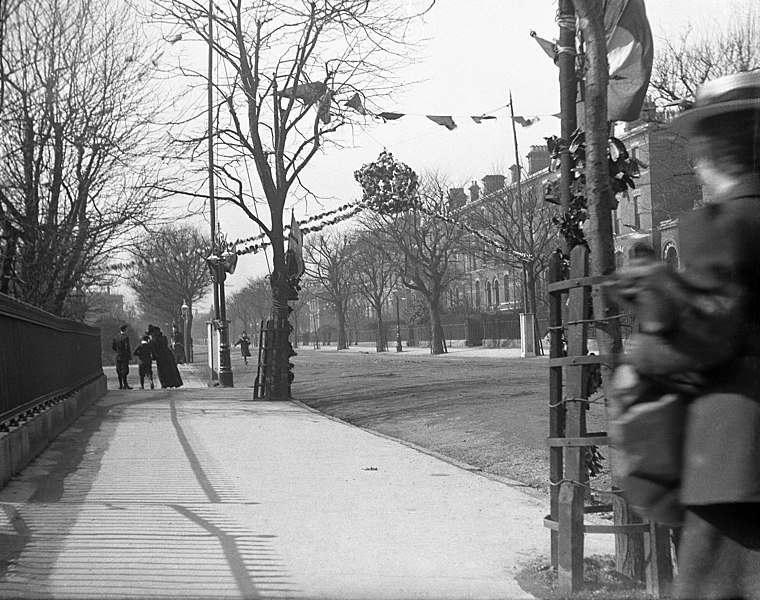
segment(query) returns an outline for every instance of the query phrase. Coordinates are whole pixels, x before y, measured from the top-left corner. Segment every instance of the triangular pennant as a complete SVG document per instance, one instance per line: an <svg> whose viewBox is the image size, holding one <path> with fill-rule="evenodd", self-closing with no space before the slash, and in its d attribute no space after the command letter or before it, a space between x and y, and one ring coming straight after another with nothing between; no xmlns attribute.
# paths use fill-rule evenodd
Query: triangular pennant
<svg viewBox="0 0 760 600"><path fill-rule="evenodd" d="M536 116L528 118L521 116L512 117L515 122L523 127L529 127L539 121L539 117Z"/></svg>
<svg viewBox="0 0 760 600"><path fill-rule="evenodd" d="M291 98L295 98L303 102L307 105L313 104L319 101L325 94L327 87L324 82L314 82L312 83L304 83L293 87L287 88L280 93L281 97Z"/></svg>
<svg viewBox="0 0 760 600"><path fill-rule="evenodd" d="M428 119L429 119L437 124L445 127L449 130L454 130L457 126L456 124L451 116L442 116L426 115Z"/></svg>
<svg viewBox="0 0 760 600"><path fill-rule="evenodd" d="M377 116L385 121L394 120L399 119L405 115L402 113L384 112L380 112Z"/></svg>
<svg viewBox="0 0 760 600"><path fill-rule="evenodd" d="M362 115L366 115L367 113L363 103L361 95L357 91L349 100L344 103L344 105L355 110L357 112Z"/></svg>
<svg viewBox="0 0 760 600"><path fill-rule="evenodd" d="M494 120L498 117L494 116L489 116L483 115L481 116L471 116L471 118L475 123L480 124L482 121L487 120Z"/></svg>

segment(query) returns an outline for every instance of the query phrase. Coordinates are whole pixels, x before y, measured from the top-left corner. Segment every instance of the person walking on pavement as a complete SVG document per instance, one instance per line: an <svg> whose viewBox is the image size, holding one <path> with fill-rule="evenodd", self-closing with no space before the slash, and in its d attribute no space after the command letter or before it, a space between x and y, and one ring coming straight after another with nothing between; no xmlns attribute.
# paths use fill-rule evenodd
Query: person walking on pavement
<svg viewBox="0 0 760 600"><path fill-rule="evenodd" d="M129 364L131 357L131 349L129 337L126 333L128 326L123 324L120 328L120 333L112 340L112 348L116 353L116 370L119 381L119 389L132 389L127 382L127 376L129 372Z"/></svg>
<svg viewBox="0 0 760 600"><path fill-rule="evenodd" d="M169 348L167 339L159 327L154 326L151 337L156 361L158 376L162 388L176 388L181 387L183 383L172 352Z"/></svg>
<svg viewBox="0 0 760 600"><path fill-rule="evenodd" d="M250 349L251 341L245 329L241 334L240 338L236 341L234 345L236 346L240 345L241 349L241 354L244 359L244 363L248 365L248 359L251 355Z"/></svg>
<svg viewBox="0 0 760 600"><path fill-rule="evenodd" d="M152 361L154 357L154 351L149 335L144 335L140 343L134 351L134 355L138 357L138 361L140 382L140 388L144 390L144 384L146 375L149 379L150 385L150 389L154 389L154 385L152 367Z"/></svg>
<svg viewBox="0 0 760 600"><path fill-rule="evenodd" d="M174 355L176 364L185 364L184 336L176 324L172 324L171 344L171 348Z"/></svg>
<svg viewBox="0 0 760 600"><path fill-rule="evenodd" d="M628 303L640 328L629 340L622 364L615 373L613 388L620 413L610 424L621 432L612 438L622 457L629 456L629 478L623 481L624 493L652 516L668 513L669 525L680 519L681 525L677 554L678 574L673 589L673 599L760 599L760 364L760 122L760 70L721 77L698 87L694 105L673 120L672 129L688 138L708 204L678 219L683 269L677 272L660 262L646 261L620 273L617 286L622 300ZM682 404L665 428L662 418L645 417L649 407L677 402ZM654 437L661 450L649 452L641 440L649 436L651 428L663 427L663 435ZM632 415L643 415L651 426L625 429Z"/></svg>

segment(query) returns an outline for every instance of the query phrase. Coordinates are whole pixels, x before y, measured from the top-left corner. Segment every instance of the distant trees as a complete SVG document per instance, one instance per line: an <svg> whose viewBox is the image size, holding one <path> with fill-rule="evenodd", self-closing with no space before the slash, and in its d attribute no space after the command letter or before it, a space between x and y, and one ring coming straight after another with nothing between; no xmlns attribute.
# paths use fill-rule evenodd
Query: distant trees
<svg viewBox="0 0 760 600"><path fill-rule="evenodd" d="M271 306L271 289L268 281L265 277L249 278L244 287L228 296L227 301L227 315L230 319L233 327L243 328L252 327L250 333L254 336L261 322L267 319Z"/></svg>
<svg viewBox="0 0 760 600"><path fill-rule="evenodd" d="M135 293L138 304L144 313L159 316L162 322L179 322L182 317L181 307L186 302L189 309L189 320L188 330L192 328L193 306L206 295L211 285L211 276L204 258L207 254L210 244L198 230L188 226L173 227L168 225L154 234L149 234L136 244L135 256L138 260L138 265L130 275L129 285Z"/></svg>
<svg viewBox="0 0 760 600"><path fill-rule="evenodd" d="M352 268L352 276L357 294L371 306L376 316L377 322L377 329L376 348L378 352L387 350L388 341L383 319L383 307L397 284L399 276L398 257L394 247L384 243L382 234L378 230L367 229L357 232L354 238L351 264Z"/></svg>
<svg viewBox="0 0 760 600"><path fill-rule="evenodd" d="M349 305L354 289L354 281L352 265L353 246L351 237L348 233L340 231L327 232L323 231L307 243L305 249L306 265L306 276L315 284L312 288L315 297L327 302L334 310L338 327L338 350L349 348L346 329Z"/></svg>
<svg viewBox="0 0 760 600"><path fill-rule="evenodd" d="M367 218L366 224L378 238L381 245L387 249L386 258L395 262L400 282L406 287L419 293L427 301L431 330L431 350L433 354L441 354L445 351L443 331L441 320L441 301L450 284L460 276L460 271L455 267L456 256L463 248L467 233L454 222L440 218L449 215L446 179L438 174L430 173L423 177L418 197L413 206L403 212L378 213Z"/></svg>
<svg viewBox="0 0 760 600"><path fill-rule="evenodd" d="M0 169L0 291L62 316L71 314L72 295L81 296L86 286L103 282L104 263L125 232L154 218L155 196L144 190L159 179L155 148L158 137L151 125L160 102L153 87L146 85L152 74L151 53L127 2L83 0L28 0L0 3Z"/></svg>
<svg viewBox="0 0 760 600"><path fill-rule="evenodd" d="M679 36L660 40L655 56L649 90L656 100L671 102L693 98L697 87L708 80L732 73L750 71L760 68L760 11L754 2L745 1L735 5L735 13L726 28L712 28L709 33L697 35L689 28Z"/></svg>

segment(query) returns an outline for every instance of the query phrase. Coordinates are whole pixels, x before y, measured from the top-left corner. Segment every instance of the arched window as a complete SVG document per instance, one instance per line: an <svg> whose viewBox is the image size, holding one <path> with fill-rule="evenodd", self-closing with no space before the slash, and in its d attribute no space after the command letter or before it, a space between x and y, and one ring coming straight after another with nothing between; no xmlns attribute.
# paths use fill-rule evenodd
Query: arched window
<svg viewBox="0 0 760 600"><path fill-rule="evenodd" d="M670 244L666 247L664 258L664 262L668 265L674 270L678 269L679 263L679 258L677 249L674 245Z"/></svg>
<svg viewBox="0 0 760 600"><path fill-rule="evenodd" d="M455 289L455 301L456 305L459 305L460 303L460 290L458 286Z"/></svg>
<svg viewBox="0 0 760 600"><path fill-rule="evenodd" d="M493 306L492 305L492 286L490 281L487 281L485 286L486 292L486 305L489 307Z"/></svg>
<svg viewBox="0 0 760 600"><path fill-rule="evenodd" d="M475 284L475 306L479 308L481 304L481 296L480 281L476 281Z"/></svg>
<svg viewBox="0 0 760 600"><path fill-rule="evenodd" d="M510 299L509 277L509 276L505 274L504 277L504 301L509 303Z"/></svg>
<svg viewBox="0 0 760 600"><path fill-rule="evenodd" d="M615 262L615 267L617 271L623 267L624 259L624 255L622 251L616 251L614 256Z"/></svg>
<svg viewBox="0 0 760 600"><path fill-rule="evenodd" d="M500 289L499 282L497 278L495 278L494 281L493 285L494 297L494 303L497 307L500 303Z"/></svg>

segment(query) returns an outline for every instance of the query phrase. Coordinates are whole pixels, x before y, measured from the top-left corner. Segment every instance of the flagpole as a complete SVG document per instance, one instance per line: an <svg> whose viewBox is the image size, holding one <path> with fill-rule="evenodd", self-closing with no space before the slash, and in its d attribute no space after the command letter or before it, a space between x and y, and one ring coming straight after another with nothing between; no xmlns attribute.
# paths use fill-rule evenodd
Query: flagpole
<svg viewBox="0 0 760 600"><path fill-rule="evenodd" d="M523 204L521 185L521 172L517 137L516 132L514 110L512 95L510 89L509 100L510 112L515 152L516 169L517 207L520 233L519 242L519 252L525 253L525 236L524 227ZM532 312L528 306L527 279L527 271L525 258L521 258L522 270L522 279L523 313Z"/></svg>

